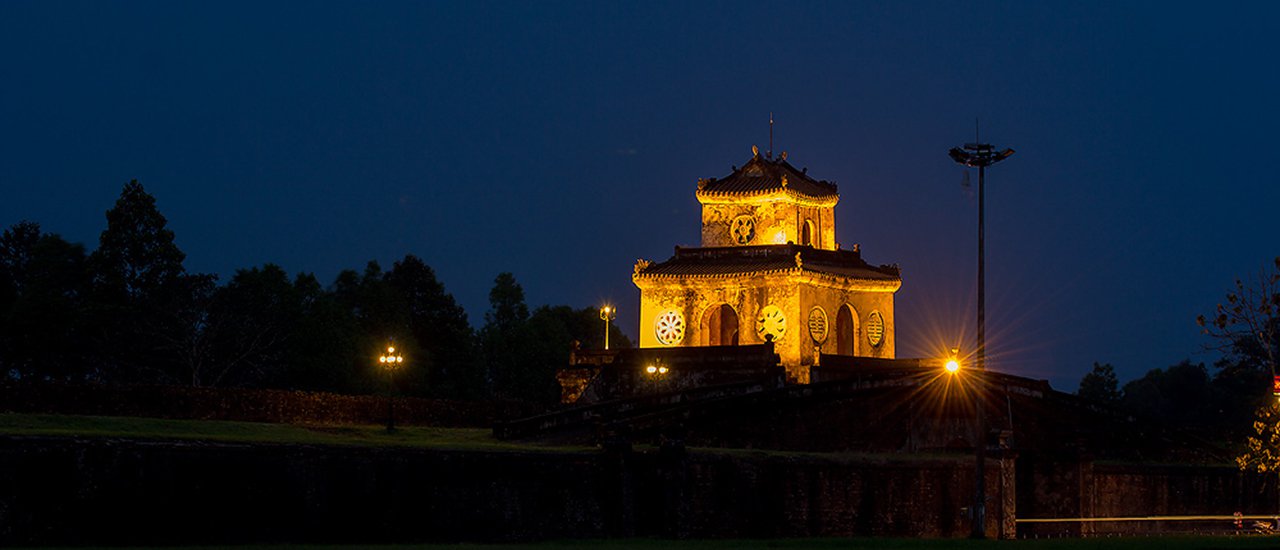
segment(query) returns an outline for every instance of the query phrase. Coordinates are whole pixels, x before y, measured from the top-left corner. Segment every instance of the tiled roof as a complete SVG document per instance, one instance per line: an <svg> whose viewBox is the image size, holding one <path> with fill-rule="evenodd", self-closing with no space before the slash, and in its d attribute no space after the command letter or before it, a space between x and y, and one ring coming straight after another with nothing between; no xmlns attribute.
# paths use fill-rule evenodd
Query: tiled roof
<svg viewBox="0 0 1280 550"><path fill-rule="evenodd" d="M699 193L710 195L748 195L787 189L813 197L828 197L837 195L837 186L833 183L808 177L804 170L798 170L787 162L785 154L777 159L773 159L757 154L744 165L725 177L699 181Z"/></svg>
<svg viewBox="0 0 1280 550"><path fill-rule="evenodd" d="M871 266L861 259L859 252L846 250L832 251L797 245L772 245L694 248L676 248L676 255L665 262L637 265L636 277L723 276L793 270L797 270L870 280L895 281L901 280L897 266Z"/></svg>

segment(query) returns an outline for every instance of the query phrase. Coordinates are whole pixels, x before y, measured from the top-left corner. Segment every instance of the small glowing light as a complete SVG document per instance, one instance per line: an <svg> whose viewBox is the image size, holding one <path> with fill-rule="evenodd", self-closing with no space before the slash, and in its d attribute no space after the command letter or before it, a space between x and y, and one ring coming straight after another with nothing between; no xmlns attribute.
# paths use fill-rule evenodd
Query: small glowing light
<svg viewBox="0 0 1280 550"><path fill-rule="evenodd" d="M385 356L381 356L380 355L379 360L381 363L385 363L387 359L387 357Z"/></svg>
<svg viewBox="0 0 1280 550"><path fill-rule="evenodd" d="M388 353L394 353L395 349L394 347L388 347L387 349Z"/></svg>
<svg viewBox="0 0 1280 550"><path fill-rule="evenodd" d="M646 372L650 374L654 374L654 373L658 372L658 368L652 365L651 365L646 368Z"/></svg>
<svg viewBox="0 0 1280 550"><path fill-rule="evenodd" d="M403 356L397 356L396 358L396 362L398 363L402 363L403 361Z"/></svg>
<svg viewBox="0 0 1280 550"><path fill-rule="evenodd" d="M950 373L957 373L960 367L958 360L954 359L950 359L946 362L944 367L946 371Z"/></svg>
<svg viewBox="0 0 1280 550"><path fill-rule="evenodd" d="M660 374L665 374L670 370L666 367L664 366L657 368L657 372Z"/></svg>
<svg viewBox="0 0 1280 550"><path fill-rule="evenodd" d="M775 244L786 244L786 235L784 231L780 231L775 234L774 239Z"/></svg>

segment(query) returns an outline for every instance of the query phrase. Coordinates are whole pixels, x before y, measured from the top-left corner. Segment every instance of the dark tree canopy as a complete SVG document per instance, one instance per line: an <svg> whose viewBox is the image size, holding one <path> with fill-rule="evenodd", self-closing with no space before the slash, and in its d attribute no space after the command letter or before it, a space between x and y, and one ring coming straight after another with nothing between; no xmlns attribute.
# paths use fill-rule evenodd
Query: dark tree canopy
<svg viewBox="0 0 1280 550"><path fill-rule="evenodd" d="M68 242L58 235L42 233L36 223L22 222L6 230L0 237L0 372L21 378L64 380L80 380L92 374L88 359L90 350L86 344L88 327L83 314L88 304L89 273L84 246Z"/></svg>
<svg viewBox="0 0 1280 550"><path fill-rule="evenodd" d="M1207 431L1216 425L1217 414L1216 409L1217 400L1205 366L1185 361L1165 369L1152 369L1144 377L1131 381L1124 385L1121 404L1127 409L1147 418L1161 421L1169 425L1185 427Z"/></svg>
<svg viewBox="0 0 1280 550"><path fill-rule="evenodd" d="M489 296L491 308L486 314L486 326L501 331L513 330L528 319L529 311L525 302L524 291L510 272L504 272L497 276Z"/></svg>
<svg viewBox="0 0 1280 550"><path fill-rule="evenodd" d="M358 393L367 392L372 385L364 369L357 366L366 360L365 350L359 347L364 341L353 312L342 304L334 293L326 291L312 274L302 274L295 277L293 285L301 310L288 346L289 354L281 378L274 387L289 389Z"/></svg>
<svg viewBox="0 0 1280 550"><path fill-rule="evenodd" d="M418 347L419 356L412 360L414 374L408 385L416 386L419 392L433 395L459 397L475 397L483 392L484 376L476 357L473 334L465 312L437 279L434 270L415 256L407 255L386 274L386 281L398 295L407 316L411 334Z"/></svg>
<svg viewBox="0 0 1280 550"><path fill-rule="evenodd" d="M533 366L524 358L524 351L533 341L527 325L528 308L525 303L523 290L511 273L501 273L495 279L494 286L490 293L490 310L485 314L486 323L481 332L481 348L487 375L493 394L506 398L537 400L540 394L540 377Z"/></svg>
<svg viewBox="0 0 1280 550"><path fill-rule="evenodd" d="M185 271L184 256L154 198L135 180L126 184L110 210L96 250L87 255L83 246L43 232L36 222L19 222L0 233L0 375L12 380L51 380L269 388L359 393L383 391L392 379L396 390L410 395L458 398L502 397L549 403L556 399L555 370L565 364L573 342L599 348L604 329L594 308L540 307L531 315L522 288L510 272L496 276L484 327L476 333L466 314L425 261L406 254L387 271L371 260L362 271L343 270L327 288L311 274L290 275L274 263L240 270L223 284L216 276ZM407 357L405 368L388 378L375 359L391 343ZM628 339L612 325L610 340L614 347L629 347Z"/></svg>
<svg viewBox="0 0 1280 550"><path fill-rule="evenodd" d="M94 252L95 282L107 291L121 293L132 299L155 299L184 273L183 263L185 255L174 242L174 233L167 228L167 221L157 208L155 198L149 194L136 179L125 185L114 207L106 212L107 226L100 236L98 249Z"/></svg>
<svg viewBox="0 0 1280 550"><path fill-rule="evenodd" d="M1219 432L1236 435L1250 435L1256 409L1272 403L1271 391L1272 377L1280 373L1277 363L1280 358L1280 256L1251 277L1238 279L1211 316L1199 315L1196 321L1210 340L1206 347L1222 353L1221 359L1214 364L1217 370L1213 383L1219 401L1216 411L1219 417Z"/></svg>
<svg viewBox="0 0 1280 550"><path fill-rule="evenodd" d="M1118 381L1114 368L1111 364L1100 364L1095 362L1091 371L1082 378L1077 393L1081 397L1109 404L1119 403L1120 395Z"/></svg>
<svg viewBox="0 0 1280 550"><path fill-rule="evenodd" d="M207 330L211 344L209 362L203 368L193 372L193 384L221 385L225 383L246 386L262 386L281 379L288 363L292 334L302 315L302 298L283 269L273 264L266 264L260 268L242 269L224 286L216 290L209 305Z"/></svg>
<svg viewBox="0 0 1280 550"><path fill-rule="evenodd" d="M187 276L182 264L185 254L175 245L174 236L153 197L134 179L125 185L114 207L106 212L107 226L100 236L99 247L90 257L93 278L95 339L104 372L119 381L161 381L175 384L186 379L183 372L200 352L199 332L204 321L204 304L215 285L212 276Z"/></svg>
<svg viewBox="0 0 1280 550"><path fill-rule="evenodd" d="M1212 340L1211 348L1222 351L1237 367L1257 369L1273 376L1280 373L1280 306L1280 257L1276 257L1271 266L1260 270L1253 279L1237 279L1232 290L1228 291L1225 303L1218 304L1214 314L1207 318L1203 315L1197 316L1197 322Z"/></svg>
<svg viewBox="0 0 1280 550"><path fill-rule="evenodd" d="M28 221L22 221L5 230L0 236L0 279L6 287L5 291L12 294L20 293L24 284L30 280L28 272L32 257L42 234L39 224Z"/></svg>

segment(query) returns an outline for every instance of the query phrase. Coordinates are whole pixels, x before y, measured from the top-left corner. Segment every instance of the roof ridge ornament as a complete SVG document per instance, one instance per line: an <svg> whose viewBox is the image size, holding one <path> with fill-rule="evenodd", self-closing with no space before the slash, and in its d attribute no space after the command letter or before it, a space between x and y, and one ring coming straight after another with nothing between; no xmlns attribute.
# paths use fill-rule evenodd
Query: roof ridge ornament
<svg viewBox="0 0 1280 550"><path fill-rule="evenodd" d="M634 270L633 275L637 275L652 265L652 261L647 260L638 258L634 266Z"/></svg>
<svg viewBox="0 0 1280 550"><path fill-rule="evenodd" d="M795 255L795 260L796 268L801 268L803 264L800 251L797 251Z"/></svg>
<svg viewBox="0 0 1280 550"><path fill-rule="evenodd" d="M751 149L753 154L753 158L759 158L759 155L760 156L758 147L756 145L752 145Z"/></svg>
<svg viewBox="0 0 1280 550"><path fill-rule="evenodd" d="M782 151L780 155L780 160L785 161L787 160L788 154L786 151Z"/></svg>

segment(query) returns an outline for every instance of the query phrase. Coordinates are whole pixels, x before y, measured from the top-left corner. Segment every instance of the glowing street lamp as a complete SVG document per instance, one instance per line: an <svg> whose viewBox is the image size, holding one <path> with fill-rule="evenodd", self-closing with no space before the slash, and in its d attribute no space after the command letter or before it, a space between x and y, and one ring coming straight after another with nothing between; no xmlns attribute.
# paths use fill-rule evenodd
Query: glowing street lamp
<svg viewBox="0 0 1280 550"><path fill-rule="evenodd" d="M956 162L967 167L977 167L979 171L978 254L978 281L977 344L975 365L978 372L985 371L985 258L984 235L984 210L985 168L1010 157L1015 150L1007 148L999 152L993 145L982 143L968 143L960 147L949 149L949 156ZM971 538L980 539L985 537L985 458L986 428L985 416L982 405L981 379L974 384L975 389L973 396L977 413L976 470L975 474L976 480L975 498Z"/></svg>
<svg viewBox="0 0 1280 550"><path fill-rule="evenodd" d="M661 364L650 364L645 368L645 372L648 376L655 392L656 392L659 383L664 380L669 371L669 368Z"/></svg>
<svg viewBox="0 0 1280 550"><path fill-rule="evenodd" d="M404 358L403 354L398 352L393 345L389 345L386 349L384 354L379 356L379 366L387 372L388 387L387 404L388 402L387 431L392 433L395 429L394 424L394 407L393 403L394 393L394 373L403 366Z"/></svg>
<svg viewBox="0 0 1280 550"><path fill-rule="evenodd" d="M1012 148L997 152L993 145L981 143L968 143L963 146L950 149L948 154L954 161L967 167L977 167L979 171L979 183L978 188L979 202L978 225L978 312L976 368L985 371L985 251L984 228L985 203L984 199L985 181L985 168L1010 157L1014 152Z"/></svg>
<svg viewBox="0 0 1280 550"><path fill-rule="evenodd" d="M610 322L617 317L617 310L610 305L606 305L600 309L600 319L604 321L605 338L604 339L604 349L609 350L609 344Z"/></svg>
<svg viewBox="0 0 1280 550"><path fill-rule="evenodd" d="M951 374L955 374L960 370L961 366L958 357L958 348L952 348L950 357L947 360L944 365L944 369Z"/></svg>

